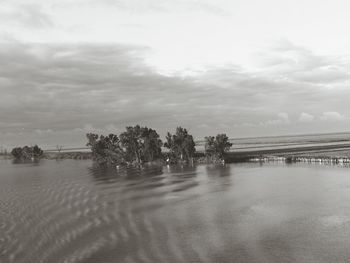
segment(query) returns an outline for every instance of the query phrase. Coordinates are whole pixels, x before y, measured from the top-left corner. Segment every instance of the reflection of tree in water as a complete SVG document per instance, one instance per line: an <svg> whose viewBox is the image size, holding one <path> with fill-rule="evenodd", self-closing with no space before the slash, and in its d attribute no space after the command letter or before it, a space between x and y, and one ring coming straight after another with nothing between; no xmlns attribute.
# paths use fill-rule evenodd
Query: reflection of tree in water
<svg viewBox="0 0 350 263"><path fill-rule="evenodd" d="M13 159L12 162L14 164L28 164L39 165L40 161L39 159L32 159L34 160L28 159Z"/></svg>
<svg viewBox="0 0 350 263"><path fill-rule="evenodd" d="M162 166L156 165L152 165L133 167L123 167L118 169L109 167L102 167L93 163L93 166L89 168L89 172L93 177L95 179L99 181L107 181L121 179L123 178L127 180L135 180L148 178L158 176L163 174Z"/></svg>
<svg viewBox="0 0 350 263"><path fill-rule="evenodd" d="M208 165L207 164L206 169L208 176L218 176L223 177L230 176L231 174L231 166L229 165L217 165L213 164L215 165Z"/></svg>
<svg viewBox="0 0 350 263"><path fill-rule="evenodd" d="M162 166L158 165L146 165L148 166L143 166L137 167L127 168L119 172L124 172L126 179L131 180L136 180L142 178L144 179L147 178L158 176L163 174L163 170Z"/></svg>
<svg viewBox="0 0 350 263"><path fill-rule="evenodd" d="M172 186L169 188L164 188L164 194L167 192L177 192L184 191L199 185L197 176L198 174L196 165L177 165L164 167L159 165L150 165L126 167L122 167L118 169L107 167L102 167L98 165L94 165L89 168L89 173L96 182L109 184L114 183L121 185L119 186L131 187L135 190L142 190L160 188L168 186ZM167 172L164 176L163 169L167 171ZM127 181L131 181L128 184Z"/></svg>
<svg viewBox="0 0 350 263"><path fill-rule="evenodd" d="M184 248L190 252L195 262L201 262L196 256L196 251L187 243L183 243L178 236L171 234L183 224L178 224L172 227L171 220L176 220L177 213L172 214L173 206L179 205L179 211L183 211L179 218L185 220L188 213L181 207L185 200L190 200L197 197L198 193L192 193L191 189L197 185L199 177L195 166L180 166L149 166L114 169L103 168L93 165L89 170L96 183L101 185L97 189L103 193L99 195L97 206L101 207L97 216L103 222L107 222L106 229L116 237L111 250L103 251L103 258L110 258L119 262L129 261L134 262L185 262L181 252ZM90 262L99 262L101 254L97 254ZM102 219L107 217L111 221L106 221ZM104 208L104 203L109 205Z"/></svg>
<svg viewBox="0 0 350 263"><path fill-rule="evenodd" d="M167 166L166 170L167 169L170 175L168 183L171 185L175 185L171 192L178 192L187 190L194 187L198 186L199 184L197 180L197 167L194 165L174 165L172 166Z"/></svg>
<svg viewBox="0 0 350 263"><path fill-rule="evenodd" d="M232 174L233 176L232 169L232 165L226 164L224 165L215 164L211 165L207 165L206 168L207 177L212 182L209 184L213 189L215 191L224 191L229 188L231 188L233 183L232 180L233 179Z"/></svg>
<svg viewBox="0 0 350 263"><path fill-rule="evenodd" d="M195 172L197 169L198 168L194 165L188 164L184 165L180 165L181 164L177 165L168 165L167 168L169 172L174 174L181 173L188 173Z"/></svg>

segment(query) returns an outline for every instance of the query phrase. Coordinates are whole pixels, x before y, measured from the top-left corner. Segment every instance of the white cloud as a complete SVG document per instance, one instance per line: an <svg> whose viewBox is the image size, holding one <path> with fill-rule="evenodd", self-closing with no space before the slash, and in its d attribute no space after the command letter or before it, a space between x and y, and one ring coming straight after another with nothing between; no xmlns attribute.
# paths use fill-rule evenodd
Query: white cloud
<svg viewBox="0 0 350 263"><path fill-rule="evenodd" d="M302 112L299 118L300 123L301 122L306 123L314 121L315 117L313 115L306 113Z"/></svg>
<svg viewBox="0 0 350 263"><path fill-rule="evenodd" d="M65 43L119 43L148 46L150 50L147 60L149 64L161 72L196 72L196 69L205 69L209 66L235 63L249 67L257 66L256 51L266 52L266 43L271 43L282 38L291 40L292 42L321 54L349 54L350 38L345 34L350 18L345 10L348 10L348 2L344 0L337 0L333 2L310 0L306 2L300 0L292 1L268 0L259 2L254 0L200 0L74 0L13 0L2 1L0 15L0 34L9 34L24 42ZM291 50L286 58L291 60L291 65L304 64L309 62ZM316 71L313 78L322 77L322 71ZM324 41L324 35L331 37L333 41ZM345 73L334 70L334 77ZM301 79L309 80L308 76L300 75ZM323 30L314 30L315 25ZM299 20L294 20L297 13Z"/></svg>
<svg viewBox="0 0 350 263"><path fill-rule="evenodd" d="M40 129L36 129L33 131L39 135L42 135L46 133L53 133L53 130L49 129L44 130Z"/></svg>
<svg viewBox="0 0 350 263"><path fill-rule="evenodd" d="M278 118L277 119L269 120L263 123L263 125L283 125L290 124L290 122L289 115L287 113L283 112L279 113L277 115Z"/></svg>
<svg viewBox="0 0 350 263"><path fill-rule="evenodd" d="M289 123L290 122L289 119L289 115L287 113L283 112L279 113L278 112L278 117L285 123Z"/></svg>
<svg viewBox="0 0 350 263"><path fill-rule="evenodd" d="M335 112L324 112L320 118L323 121L341 121L345 120L345 116L340 114L341 113Z"/></svg>
<svg viewBox="0 0 350 263"><path fill-rule="evenodd" d="M81 143L77 134L98 129L102 132L117 130L138 123L159 129L161 133L179 125L187 126L200 136L222 132L221 125L233 135L244 136L249 132L252 136L281 132L290 133L294 127L300 128L299 132L322 129L345 129L350 111L348 106L350 75L350 39L345 33L350 20L347 11L348 1L338 0L328 2L293 0L282 1L278 0L257 1L253 0L163 0L13 0L1 2L0 19L0 126L2 132L17 135L24 126L26 132L37 130L44 131L52 129L51 133L41 132L50 143L49 136L61 136L61 140L67 140L67 135L55 135L63 131L75 131L76 137L71 137L72 142ZM325 112L316 118L306 112ZM22 135L8 140L15 141L27 137ZM324 41L325 34L334 41ZM296 125L290 125L294 117ZM326 121L335 121L329 126ZM87 122L93 125L84 127Z"/></svg>

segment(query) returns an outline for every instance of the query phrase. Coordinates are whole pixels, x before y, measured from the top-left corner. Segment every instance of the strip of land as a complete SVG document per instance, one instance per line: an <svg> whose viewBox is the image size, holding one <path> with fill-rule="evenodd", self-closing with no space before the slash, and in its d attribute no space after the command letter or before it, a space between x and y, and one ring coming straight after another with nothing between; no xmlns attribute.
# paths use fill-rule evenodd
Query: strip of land
<svg viewBox="0 0 350 263"><path fill-rule="evenodd" d="M350 142L345 143L343 142L341 143L316 143L311 145L293 146L289 145L283 146L278 145L276 148L272 145L268 147L254 148L246 148L238 150L234 150L228 153L225 159L227 162L231 162L248 161L254 159L259 159L275 157L277 158L282 157L286 159L294 160L305 159L343 159L350 158Z"/></svg>
<svg viewBox="0 0 350 263"><path fill-rule="evenodd" d="M254 160L290 160L294 161L303 160L332 161L337 162L349 159L350 163L350 141L348 140L328 141L318 141L310 141L306 143L298 142L288 142L268 143L264 144L258 143L254 144L252 143L240 144L237 148L234 144L230 152L226 153L225 161L229 163L232 162L242 162ZM58 152L54 150L49 150L44 152L44 159L92 159L92 153L88 149L74 148L67 151ZM198 161L204 156L204 147L201 145L196 145ZM12 157L9 155L1 155L0 159L8 159Z"/></svg>

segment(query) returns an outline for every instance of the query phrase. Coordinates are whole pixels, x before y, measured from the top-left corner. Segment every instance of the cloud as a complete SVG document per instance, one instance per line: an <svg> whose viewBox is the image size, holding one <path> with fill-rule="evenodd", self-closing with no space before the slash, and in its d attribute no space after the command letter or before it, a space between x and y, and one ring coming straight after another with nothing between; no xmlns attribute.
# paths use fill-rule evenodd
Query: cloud
<svg viewBox="0 0 350 263"><path fill-rule="evenodd" d="M265 125L263 126L270 125L285 125L290 124L290 122L289 115L286 113L284 112L280 112L282 113L278 113L277 116L278 117L277 119L269 120L265 122L262 122L261 125Z"/></svg>
<svg viewBox="0 0 350 263"><path fill-rule="evenodd" d="M215 87L200 84L193 79L186 79L178 77L167 77L160 75L144 64L143 55L148 49L144 47L140 47L121 45L69 45L27 44L13 43L0 45L0 72L1 80L0 115L2 132L9 135L1 137L10 143L26 141L33 143L38 140L50 145L49 136L54 139L53 145L59 143L64 145L64 139L70 143L83 145L85 138L84 134L89 131L110 132L114 127L116 133L128 125L140 124L155 127L163 134L179 125L184 125L190 128L203 124L207 124L207 131L216 122L228 122L223 112L231 109L231 100L224 94L218 93Z"/></svg>
<svg viewBox="0 0 350 263"><path fill-rule="evenodd" d="M168 12L172 13L177 12L190 12L197 11L207 12L212 14L221 15L227 14L227 11L219 5L207 0L198 1L194 0L165 0L161 1L155 0L99 0L95 1L91 1L92 3L105 4L111 6L117 6L126 10L133 13L158 12Z"/></svg>
<svg viewBox="0 0 350 263"><path fill-rule="evenodd" d="M306 123L314 121L315 117L313 115L306 113L302 112L299 118L300 123L301 122Z"/></svg>
<svg viewBox="0 0 350 263"><path fill-rule="evenodd" d="M42 28L51 27L55 26L50 16L43 10L41 5L35 4L11 4L7 3L7 4L2 3L2 8L0 11L0 20L3 24L19 26L24 27L29 27L33 29L37 29Z"/></svg>
<svg viewBox="0 0 350 263"><path fill-rule="evenodd" d="M260 61L259 65L266 74L266 72L279 78L295 82L320 85L327 85L336 86L348 82L350 77L348 72L350 67L349 61L344 61L342 57L321 55L315 54L312 50L295 44L288 40L277 41L271 48L259 53Z"/></svg>
<svg viewBox="0 0 350 263"><path fill-rule="evenodd" d="M287 113L282 112L278 114L278 117L285 123L289 123L289 117Z"/></svg>
<svg viewBox="0 0 350 263"><path fill-rule="evenodd" d="M164 76L146 63L145 58L152 49L144 46L107 44L28 44L17 42L0 44L0 126L1 130L0 145L29 144L37 143L49 146L60 145L80 146L85 144L85 133L92 130L101 133L120 132L128 125L141 124L157 129L162 136L179 125L185 126L198 138L223 132L231 136L251 136L314 131L321 120L347 120L344 116L350 114L347 99L350 95L350 91L339 86L331 90L317 84L296 80L278 79L275 73L267 74L248 70L239 65L225 65L209 68L200 74L187 76L178 75ZM322 112L326 109L332 108L335 112L325 112L309 125L304 125L305 121L311 120L312 116L305 112ZM334 122L333 128L341 129L340 122ZM327 127L321 127L325 132ZM294 118L300 122L293 122Z"/></svg>
<svg viewBox="0 0 350 263"><path fill-rule="evenodd" d="M341 113L335 112L323 112L322 116L319 118L323 121L329 121L333 122L337 121L341 121L345 120L345 116L340 114Z"/></svg>

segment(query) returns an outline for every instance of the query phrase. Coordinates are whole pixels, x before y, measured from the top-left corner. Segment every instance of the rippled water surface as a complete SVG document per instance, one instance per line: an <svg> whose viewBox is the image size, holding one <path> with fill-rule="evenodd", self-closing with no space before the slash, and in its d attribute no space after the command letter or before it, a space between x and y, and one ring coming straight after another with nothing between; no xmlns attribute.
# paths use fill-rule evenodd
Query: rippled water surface
<svg viewBox="0 0 350 263"><path fill-rule="evenodd" d="M92 262L96 263L121 262L314 262L350 262L350 168L332 167L311 165L235 164L222 166L168 167L153 167L116 171L95 169L90 161L43 161L39 164L13 164L9 161L0 161L0 262L28 263L49 262Z"/></svg>

